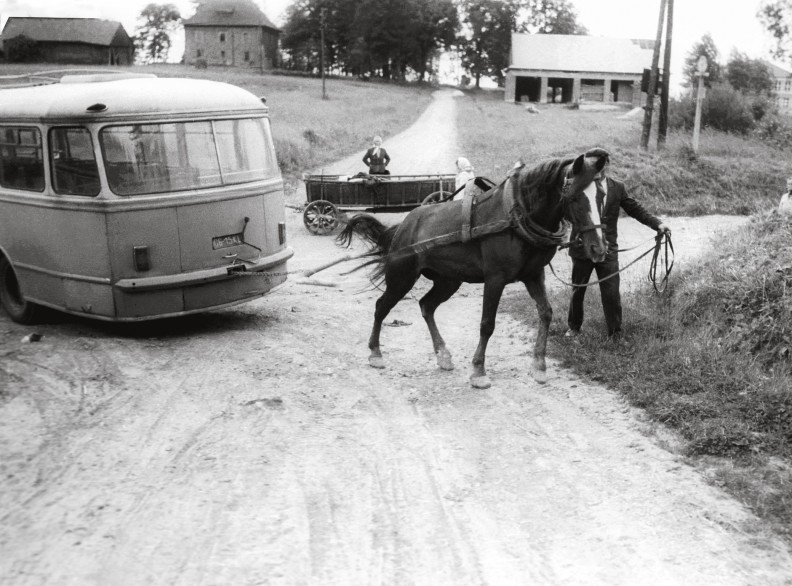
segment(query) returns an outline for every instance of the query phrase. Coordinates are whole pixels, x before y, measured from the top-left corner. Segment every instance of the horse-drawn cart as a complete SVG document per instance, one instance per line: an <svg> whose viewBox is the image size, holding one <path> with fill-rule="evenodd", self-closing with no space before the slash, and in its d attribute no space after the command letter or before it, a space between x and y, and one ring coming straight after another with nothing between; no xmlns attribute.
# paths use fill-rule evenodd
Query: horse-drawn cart
<svg viewBox="0 0 792 586"><path fill-rule="evenodd" d="M321 235L330 233L338 224L339 211L388 212L405 212L427 203L435 203L451 196L454 191L455 175L426 174L422 175L373 175L359 174L354 176L307 174L303 177L306 187L307 202L303 212L304 225L312 234Z"/></svg>

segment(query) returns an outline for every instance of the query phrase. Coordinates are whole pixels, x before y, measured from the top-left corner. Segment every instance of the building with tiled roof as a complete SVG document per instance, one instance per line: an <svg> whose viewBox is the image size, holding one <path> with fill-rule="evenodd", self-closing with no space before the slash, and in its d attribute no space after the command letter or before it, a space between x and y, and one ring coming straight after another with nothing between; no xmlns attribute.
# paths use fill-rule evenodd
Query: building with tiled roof
<svg viewBox="0 0 792 586"><path fill-rule="evenodd" d="M641 104L640 82L644 70L651 67L654 41L639 39L618 39L580 35L524 34L513 33L512 37L511 58L506 74L505 87L505 101L558 102L563 103L585 101L630 103L637 106Z"/></svg>
<svg viewBox="0 0 792 586"><path fill-rule="evenodd" d="M28 17L9 17L0 35L0 41L6 54L5 47L9 40L22 35L37 42L41 61L56 63L121 65L127 65L133 63L134 45L124 28L119 22L89 18L50 18Z"/></svg>
<svg viewBox="0 0 792 586"><path fill-rule="evenodd" d="M265 69L276 67L278 63L278 43L280 31L252 0L205 0L199 4L195 15L183 21L185 33L185 45L184 64L194 64L199 60L205 60L206 65L219 65L249 67L257 67Z"/></svg>

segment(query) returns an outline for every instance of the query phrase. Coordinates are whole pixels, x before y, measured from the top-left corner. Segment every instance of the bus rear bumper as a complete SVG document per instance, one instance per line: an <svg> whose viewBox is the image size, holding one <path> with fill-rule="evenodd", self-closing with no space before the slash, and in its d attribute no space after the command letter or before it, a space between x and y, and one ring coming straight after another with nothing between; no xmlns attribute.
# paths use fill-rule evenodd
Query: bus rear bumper
<svg viewBox="0 0 792 586"><path fill-rule="evenodd" d="M260 257L252 261L239 261L225 266L172 275L166 275L137 278L121 279L115 283L114 287L126 293L159 290L193 286L223 280L236 278L248 274L259 274L263 276L268 270L282 265L293 256L294 252L290 246L274 254L264 257ZM270 276L281 277L285 280L286 272ZM277 277L276 281L280 281Z"/></svg>

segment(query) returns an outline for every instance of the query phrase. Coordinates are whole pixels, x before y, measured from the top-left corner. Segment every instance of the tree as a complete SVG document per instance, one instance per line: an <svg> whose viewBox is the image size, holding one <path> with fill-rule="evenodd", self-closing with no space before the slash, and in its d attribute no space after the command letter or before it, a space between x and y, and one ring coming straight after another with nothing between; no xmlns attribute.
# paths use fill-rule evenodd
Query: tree
<svg viewBox="0 0 792 586"><path fill-rule="evenodd" d="M763 94L768 95L773 92L775 85L775 80L769 68L763 61L751 58L735 50L726 66L725 78L733 88L744 93Z"/></svg>
<svg viewBox="0 0 792 586"><path fill-rule="evenodd" d="M165 62L172 44L171 36L181 23L181 16L178 9L172 4L159 4L149 3L141 12L138 18L139 24L136 31L135 40L136 49L145 63Z"/></svg>
<svg viewBox="0 0 792 586"><path fill-rule="evenodd" d="M719 52L710 34L706 33L699 42L695 43L686 57L684 62L683 75L684 79L683 86L690 88L696 88L698 83L697 68L697 63L701 55L706 56L708 63L708 76L704 78L706 87L710 87L715 84L721 81L722 77Z"/></svg>
<svg viewBox="0 0 792 586"><path fill-rule="evenodd" d="M528 32L540 34L576 34L583 35L588 34L588 30L577 22L577 12L569 0L528 0L526 9L527 13L527 28Z"/></svg>
<svg viewBox="0 0 792 586"><path fill-rule="evenodd" d="M490 77L502 85L505 69L509 64L511 41L511 33L522 29L518 20L519 9L523 6L520 0L461 0L460 4L465 32L458 41L461 51L462 64L475 80L475 87L479 88L481 77Z"/></svg>
<svg viewBox="0 0 792 586"><path fill-rule="evenodd" d="M792 0L764 0L760 6L757 16L762 24L774 39L775 46L772 52L773 56L779 59L786 60L792 58L792 39L790 39L790 25L792 22Z"/></svg>

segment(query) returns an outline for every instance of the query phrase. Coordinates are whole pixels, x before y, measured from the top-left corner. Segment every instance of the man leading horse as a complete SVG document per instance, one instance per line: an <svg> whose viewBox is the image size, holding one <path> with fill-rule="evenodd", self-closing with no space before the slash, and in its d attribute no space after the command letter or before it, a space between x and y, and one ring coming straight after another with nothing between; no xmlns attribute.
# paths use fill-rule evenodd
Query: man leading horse
<svg viewBox="0 0 792 586"><path fill-rule="evenodd" d="M621 336L622 316L622 308L620 294L617 224L621 209L638 221L662 234L670 235L671 231L662 221L644 209L645 208L628 194L623 183L605 175L609 162L609 153L602 148L595 148L585 152L585 158L602 162L601 169L588 189L596 189L596 200L599 210L604 235L607 242L607 256L600 262L594 262L586 253L577 237L576 226L572 229L569 253L572 260L572 282L574 289L569 308L567 337L574 337L579 334L584 319L584 298L592 272L596 272L599 283L601 299L606 323L608 336L615 341L619 341Z"/></svg>

